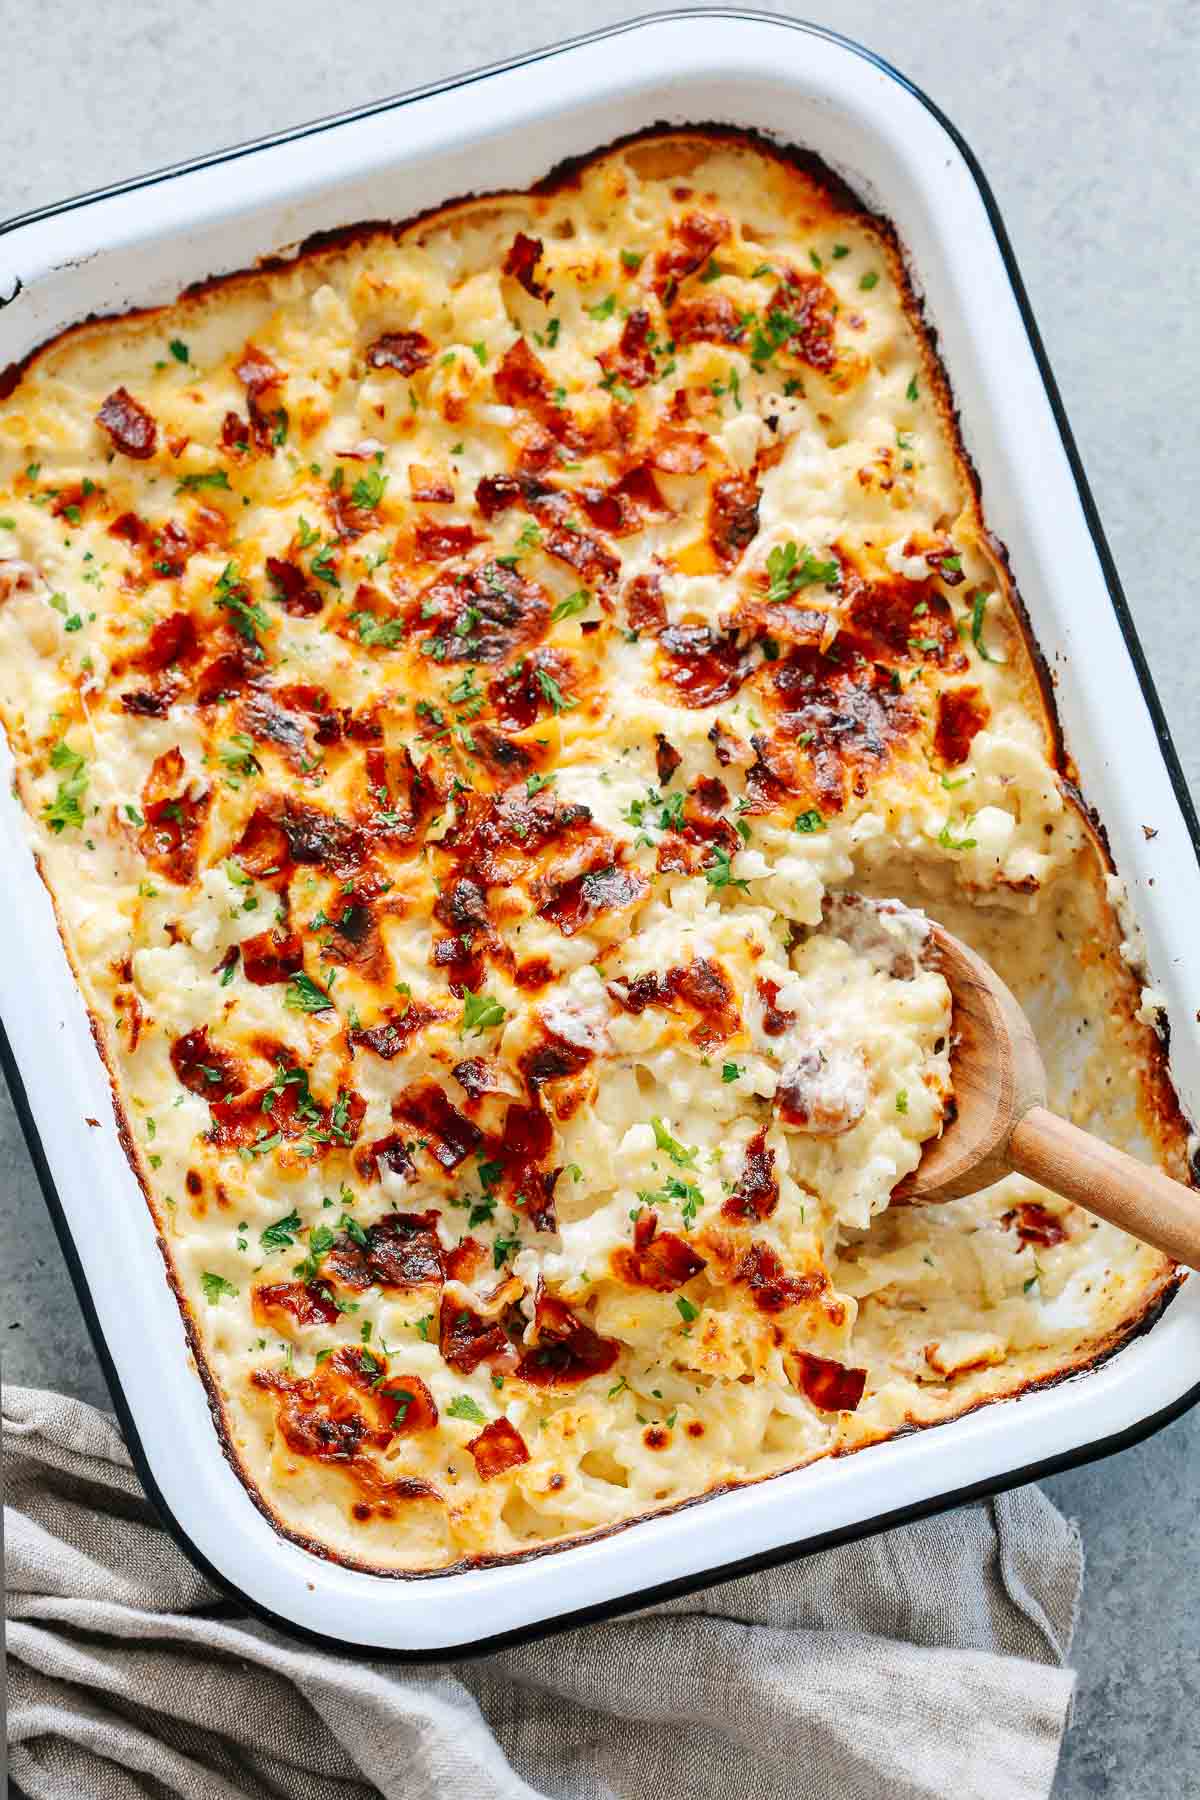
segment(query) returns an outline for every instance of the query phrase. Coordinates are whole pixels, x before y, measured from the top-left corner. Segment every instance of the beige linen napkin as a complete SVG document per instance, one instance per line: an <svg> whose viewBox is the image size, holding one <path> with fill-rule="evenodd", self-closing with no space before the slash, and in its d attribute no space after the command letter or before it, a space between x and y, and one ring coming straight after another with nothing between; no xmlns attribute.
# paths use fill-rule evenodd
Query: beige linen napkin
<svg viewBox="0 0 1200 1800"><path fill-rule="evenodd" d="M9 1733L12 1774L32 1800L292 1800L740 1800L1033 1800L1049 1795L1075 1676L1065 1668L1083 1572L1078 1531L1033 1487L645 1611L473 1661L416 1667L327 1656L258 1624L214 1591L163 1532L142 1493L114 1420L84 1404L35 1389L9 1388L4 1396Z"/></svg>

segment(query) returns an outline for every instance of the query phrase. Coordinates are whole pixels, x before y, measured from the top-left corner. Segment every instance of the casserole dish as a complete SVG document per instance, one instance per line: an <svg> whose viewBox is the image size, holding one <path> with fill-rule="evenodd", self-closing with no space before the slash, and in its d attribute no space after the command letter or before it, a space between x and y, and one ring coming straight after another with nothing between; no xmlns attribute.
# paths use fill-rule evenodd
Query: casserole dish
<svg viewBox="0 0 1200 1800"><path fill-rule="evenodd" d="M896 222L922 287L965 413L968 445L983 476L991 520L1008 543L1044 648L1057 675L1066 732L1089 792L1103 794L1114 853L1132 893L1175 851L1174 894L1187 889L1185 833L1115 626L1102 611L1099 565L1069 473L980 195L964 161L944 173L945 131L893 79L842 44L773 24L706 17L684 56L678 18L641 28L637 88L617 91L596 48L563 51L559 97L546 108L527 64L490 78L472 149L447 149L459 127L449 91L410 100L404 156L388 151L387 110L340 124L320 163L305 137L246 153L244 187L232 212L224 206L220 161L181 173L156 191L156 221L139 215L132 190L98 201L81 217L108 252L94 254L65 213L27 222L6 241L19 250L5 356L13 360L80 315L169 299L185 281L245 264L257 253L374 212L404 217L468 186L483 145L498 182L521 187L565 155L659 119L741 123L810 143ZM32 932L12 968L58 970L64 1050L48 1055L45 1002L36 1010L13 972L2 995L44 1143L51 1120L59 1120L45 1173L78 1195L85 1164L98 1165L105 1204L84 1216L69 1208L71 1234L159 1493L193 1550L209 1557L220 1540L219 1575L289 1623L367 1647L429 1654L478 1644L481 1617L488 1640L553 1621L547 1564L465 1572L443 1587L436 1622L416 1590L378 1585L358 1571L313 1564L292 1546L277 1542L214 1460L201 1395L167 1360L186 1356L146 1223L119 1202L129 1180L115 1135L61 1118L62 1064L93 1118L106 1116L104 1074L89 1053L82 1009L58 952L48 907L32 873L20 913ZM1010 1406L960 1421L932 1439L887 1444L870 1459L908 1511L1017 1476L1031 1436L1041 1455L1060 1458L1182 1403L1196 1352L1186 1293L1148 1343L1136 1344L1084 1385L1028 1396L1017 1420ZM739 1567L878 1524L856 1461L783 1478L570 1550L573 1599L585 1611L645 1594L645 1570L660 1586L712 1575L711 1532L732 1527ZM1179 945L1168 916L1146 916L1150 962L1177 1017L1193 1000L1178 914ZM1087 616L1089 677L1128 720L1120 777L1108 775L1094 690L1074 686L1069 651ZM974 339L961 272L971 270L971 305L988 292L987 351ZM176 1414L185 1454L173 1449L160 1398L167 1381L183 1402ZM146 1313L127 1318L128 1271L145 1272ZM19 883L28 867L15 818L6 821ZM780 1513L807 1500L803 1541ZM1071 607L1054 589L1054 570L1072 568ZM1175 1076L1188 1095L1187 1045L1177 1046ZM126 286L127 250L139 249L137 291ZM495 123L503 115L525 127L519 144ZM797 73L783 82L773 71L791 55ZM943 1469L934 1471L926 1445L943 1445ZM105 1272L104 1253L118 1239L121 1253ZM387 173L387 205L378 204L380 172Z"/></svg>

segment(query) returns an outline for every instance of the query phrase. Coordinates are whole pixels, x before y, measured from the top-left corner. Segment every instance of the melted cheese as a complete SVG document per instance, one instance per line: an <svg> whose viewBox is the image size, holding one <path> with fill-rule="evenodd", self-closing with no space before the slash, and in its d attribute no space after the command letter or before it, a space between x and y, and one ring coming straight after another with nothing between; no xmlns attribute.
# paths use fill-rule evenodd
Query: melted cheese
<svg viewBox="0 0 1200 1800"><path fill-rule="evenodd" d="M1126 1332L1170 1280L1162 1260L1019 1181L934 1212L887 1206L950 1099L946 984L920 964L920 923L830 900L847 887L931 904L1024 992L1052 966L1073 997L1057 1019L1091 1019L1092 1070L1061 1069L1074 1110L1128 1142L1135 1077L1167 1157L1177 1152L1092 842L1062 783L1031 663L958 448L947 393L886 233L813 174L744 141L680 135L602 155L557 189L473 203L221 283L157 313L80 328L39 353L0 408L0 705L35 838L238 1462L284 1529L341 1557L412 1570L523 1551L939 1418L1085 1360Z"/></svg>

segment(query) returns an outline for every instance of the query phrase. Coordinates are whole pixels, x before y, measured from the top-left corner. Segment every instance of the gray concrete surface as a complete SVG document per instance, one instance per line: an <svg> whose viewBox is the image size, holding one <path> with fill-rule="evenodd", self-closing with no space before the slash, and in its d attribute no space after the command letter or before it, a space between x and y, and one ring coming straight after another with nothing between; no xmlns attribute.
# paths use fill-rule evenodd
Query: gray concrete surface
<svg viewBox="0 0 1200 1800"><path fill-rule="evenodd" d="M936 0L812 0L807 8L762 8L816 19L876 48L933 96L971 141L999 197L1188 776L1200 785L1200 739L1191 710L1200 658L1188 536L1200 517L1196 216L1198 11L1192 0L1119 0L1093 5L1023 0L949 7ZM206 150L364 102L647 10L648 5L559 0L330 9L324 0L208 0L202 8L145 0L63 0L52 9L4 7L5 99L0 114L0 216ZM1049 1481L1055 1499L1081 1520L1090 1566L1076 1654L1081 1689L1056 1788L1056 1800L1176 1800L1200 1794L1200 1724L1192 1700L1200 1682L1196 1507L1191 1477L1200 1448L1200 1414L1117 1458ZM8 1380L52 1385L104 1404L105 1391L7 1096L0 1098L0 1341Z"/></svg>

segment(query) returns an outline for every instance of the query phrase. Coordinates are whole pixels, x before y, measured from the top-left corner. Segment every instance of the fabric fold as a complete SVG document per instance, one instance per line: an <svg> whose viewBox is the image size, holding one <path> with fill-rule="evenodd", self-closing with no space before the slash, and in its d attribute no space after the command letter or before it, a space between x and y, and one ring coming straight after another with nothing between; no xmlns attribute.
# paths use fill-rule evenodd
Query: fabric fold
<svg viewBox="0 0 1200 1800"><path fill-rule="evenodd" d="M696 1800L1035 1800L1050 1793L1075 1679L1066 1667L1083 1572L1078 1532L1032 1487L620 1618L472 1661L416 1667L321 1654L236 1611L190 1564L158 1524L111 1417L64 1397L12 1387L4 1395L10 1757L13 1774L32 1800L242 1800L462 1800L664 1800L681 1791Z"/></svg>

